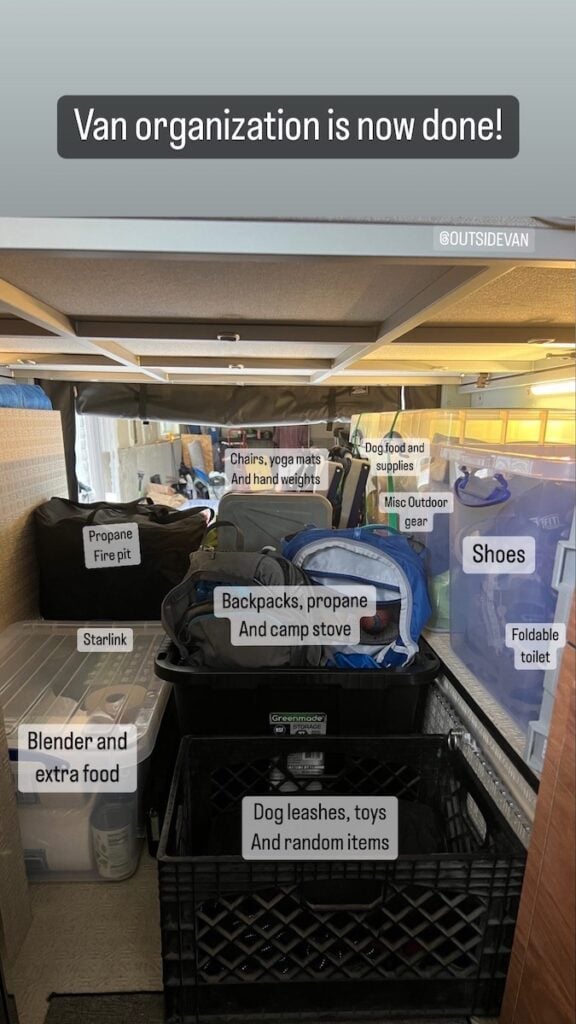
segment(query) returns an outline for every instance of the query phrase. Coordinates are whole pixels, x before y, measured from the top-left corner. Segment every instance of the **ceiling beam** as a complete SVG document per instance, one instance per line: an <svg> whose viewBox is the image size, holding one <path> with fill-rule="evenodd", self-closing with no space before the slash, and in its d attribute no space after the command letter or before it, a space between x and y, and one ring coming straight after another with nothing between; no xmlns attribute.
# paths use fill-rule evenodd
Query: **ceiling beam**
<svg viewBox="0 0 576 1024"><path fill-rule="evenodd" d="M459 325L451 323L445 326L441 325L420 326L404 334L392 344L428 345L448 345L452 344L465 345L471 344L486 345L526 344L534 339L552 340L570 343L574 342L574 326L547 324L525 324L514 326L508 324L474 325Z"/></svg>
<svg viewBox="0 0 576 1024"><path fill-rule="evenodd" d="M122 340L187 341L215 342L229 340L244 343L270 342L348 344L364 345L372 342L378 335L379 324L336 323L332 324L294 324L229 321L202 322L165 320L159 321L117 320L106 319L98 320L77 318L74 325L79 337L85 337Z"/></svg>
<svg viewBox="0 0 576 1024"><path fill-rule="evenodd" d="M369 375L345 373L341 375L335 375L325 383L325 387L391 385L452 384L457 385L461 383L462 377L452 373L415 371L405 372L392 370L378 378ZM171 375L161 383L172 383L198 385L229 385L240 386L244 385L271 386L309 386L310 382L307 376L262 376L236 373L224 374L208 374L198 373ZM105 376L99 378L98 371L81 370L81 371L48 369L35 370L34 377L39 380L62 380L74 382L91 382L100 380L104 382L149 383L149 379L140 371L125 369L107 370ZM10 372L15 379L30 378L30 372L23 367Z"/></svg>
<svg viewBox="0 0 576 1024"><path fill-rule="evenodd" d="M369 375L349 373L345 371L341 374L336 374L324 382L323 386L367 386L371 387L392 385L397 386L428 385L461 385L462 377L456 373L437 371L412 371L408 372L391 370L388 374L382 375L378 378Z"/></svg>
<svg viewBox="0 0 576 1024"><path fill-rule="evenodd" d="M151 383L150 378L145 372L138 372L136 368L122 370L121 366L104 370L96 368L92 370L83 369L79 370L68 369L38 368L34 367L32 374L30 368L24 367L12 370L12 374L16 379L33 377L40 380L99 381L107 383L113 381ZM155 381L155 383L166 383L167 377Z"/></svg>
<svg viewBox="0 0 576 1024"><path fill-rule="evenodd" d="M29 364L23 368L57 368L66 369L71 366L101 368L119 366L119 355L114 360L103 355L80 353L0 352L0 365L18 367ZM162 371L178 370L194 370L229 369L232 361L232 357L192 357L159 355L134 357L132 361L126 360L123 365L137 367L142 373L152 367ZM280 372L301 370L307 372L330 367L332 362L328 359L285 358L266 358L238 357L244 369L263 369Z"/></svg>
<svg viewBox="0 0 576 1024"><path fill-rule="evenodd" d="M410 331L418 327L432 315L437 315L458 301L514 269L514 263L501 262L494 265L475 268L456 266L448 270L392 314L381 323L377 339L363 348L359 353L357 349L347 349L333 360L332 371L345 368L386 344L390 344ZM312 378L312 383L319 384L326 380L331 371L321 371Z"/></svg>
<svg viewBox="0 0 576 1024"><path fill-rule="evenodd" d="M80 319L74 322L78 337L96 337L119 341L139 340L216 342L218 333L239 333L243 342L279 342L343 344L366 344L378 339L380 325L357 325L344 323L299 325L294 324L226 322L198 323L185 321L89 320ZM540 338L569 342L574 341L574 326L568 325L527 323L520 325L500 324L466 325L451 324L420 326L402 335L399 343L414 344L518 344ZM53 338L53 334L19 318L0 316L0 338L29 339L33 341L40 337Z"/></svg>
<svg viewBox="0 0 576 1024"><path fill-rule="evenodd" d="M60 337L75 337L75 329L69 318L62 313L7 281L0 278L0 304L18 317Z"/></svg>
<svg viewBox="0 0 576 1024"><path fill-rule="evenodd" d="M29 338L36 339L40 337L46 338L53 338L53 333L48 331L18 317L1 315L0 318L0 337L12 337L17 339L24 338Z"/></svg>
<svg viewBox="0 0 576 1024"><path fill-rule="evenodd" d="M118 366L117 362L102 355L85 353L87 352L76 353L0 352L0 365L19 367L27 363L23 368L31 372L40 367L58 367L65 368L71 365L78 366L92 366L96 367L113 366Z"/></svg>
<svg viewBox="0 0 576 1024"><path fill-rule="evenodd" d="M167 376L161 369L151 369L140 367L140 357L136 355L115 341L105 341L92 339L88 343L94 351L109 357L115 362L128 368L135 368L141 371L146 376L161 382L167 380Z"/></svg>
<svg viewBox="0 0 576 1024"><path fill-rule="evenodd" d="M175 383L206 384L230 384L237 385L254 384L267 387L274 385L309 385L308 375L292 376L271 376L253 375L230 371L226 374L205 374L201 372L196 374L166 375L155 382L160 384ZM77 371L54 369L41 369L33 374L36 379L63 380L78 382L96 381L100 380L104 382L121 381L129 383L151 383L144 371L126 368L123 372L119 366L116 370L106 371L105 376L99 377L98 371L83 370ZM31 376L29 368L20 368L11 372L15 378L27 378Z"/></svg>

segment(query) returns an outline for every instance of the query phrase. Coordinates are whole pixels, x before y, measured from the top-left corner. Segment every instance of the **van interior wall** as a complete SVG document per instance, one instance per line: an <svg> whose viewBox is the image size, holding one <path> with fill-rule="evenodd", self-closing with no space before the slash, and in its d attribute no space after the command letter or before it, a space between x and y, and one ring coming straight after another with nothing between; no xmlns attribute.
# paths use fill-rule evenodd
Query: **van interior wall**
<svg viewBox="0 0 576 1024"><path fill-rule="evenodd" d="M572 394L544 395L534 395L524 379L515 383L511 378L507 386L501 386L502 382L496 380L484 387L468 392L463 392L456 386L442 386L441 407L445 409L453 408L458 409L472 408L485 409L513 409L517 408L528 409L569 410L574 408L574 399ZM567 370L567 377L573 371Z"/></svg>
<svg viewBox="0 0 576 1024"><path fill-rule="evenodd" d="M501 408L509 409L518 408L559 409L563 410L574 408L574 396L570 394L546 395L532 395L530 387L525 384L514 385L508 387L489 387L470 393L470 403L472 408L484 408L488 409Z"/></svg>
<svg viewBox="0 0 576 1024"><path fill-rule="evenodd" d="M0 495L0 631L15 621L38 617L38 585L34 551L33 512L35 507L53 495L67 495L67 481L60 413L55 411L12 409L0 409ZM15 956L30 923L30 907L11 772L2 720L0 715L0 880L0 930L8 962Z"/></svg>

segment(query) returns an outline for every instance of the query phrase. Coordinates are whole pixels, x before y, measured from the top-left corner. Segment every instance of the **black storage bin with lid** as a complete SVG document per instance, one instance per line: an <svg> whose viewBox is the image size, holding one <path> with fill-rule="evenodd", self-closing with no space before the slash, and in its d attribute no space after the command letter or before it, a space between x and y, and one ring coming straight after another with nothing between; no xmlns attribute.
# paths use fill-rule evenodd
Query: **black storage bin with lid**
<svg viewBox="0 0 576 1024"><path fill-rule="evenodd" d="M158 677L173 684L181 735L213 736L288 735L304 731L336 735L344 733L357 735L406 734L420 731L429 687L440 671L440 662L425 641L421 641L419 652L410 665L399 669L353 670L322 668L301 668L242 670L207 669L180 663L177 649L168 639L160 648L155 660L155 670Z"/></svg>
<svg viewBox="0 0 576 1024"><path fill-rule="evenodd" d="M370 738L331 737L186 739L182 741L158 854L166 1021L170 1024L311 1020L381 1020L403 1016L497 1015L504 988L524 872L525 850L458 750L450 750L447 736ZM401 827L398 860L244 861L241 857L241 798L269 794L289 799L300 793L317 799L320 795L397 796L402 806L427 806L438 822L437 853L404 853ZM322 770L310 792L310 776L294 770L293 753L322 752Z"/></svg>

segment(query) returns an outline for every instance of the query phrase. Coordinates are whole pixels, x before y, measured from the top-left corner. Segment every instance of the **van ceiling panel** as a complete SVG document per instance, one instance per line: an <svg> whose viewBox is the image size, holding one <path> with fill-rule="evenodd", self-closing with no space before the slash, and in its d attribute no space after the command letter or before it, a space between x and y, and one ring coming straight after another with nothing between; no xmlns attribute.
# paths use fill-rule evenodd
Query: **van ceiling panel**
<svg viewBox="0 0 576 1024"><path fill-rule="evenodd" d="M440 315L429 319L428 323L490 324L504 324L541 323L570 324L574 322L576 285L576 273L570 269L519 268L502 278L488 284L463 300L454 304Z"/></svg>
<svg viewBox="0 0 576 1024"><path fill-rule="evenodd" d="M68 315L89 317L186 318L205 320L231 319L322 322L338 320L374 322L382 320L447 271L447 266L394 266L372 259L239 260L90 258L53 256L40 253L29 252L0 255L0 276Z"/></svg>

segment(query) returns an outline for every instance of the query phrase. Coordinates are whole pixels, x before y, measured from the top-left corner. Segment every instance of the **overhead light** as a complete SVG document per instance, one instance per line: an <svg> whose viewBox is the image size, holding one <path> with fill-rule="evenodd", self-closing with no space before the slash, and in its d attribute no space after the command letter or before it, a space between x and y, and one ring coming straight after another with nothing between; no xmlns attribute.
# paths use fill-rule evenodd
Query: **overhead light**
<svg viewBox="0 0 576 1024"><path fill-rule="evenodd" d="M547 382L533 385L530 389L531 394L536 395L555 395L572 394L576 392L576 378L571 379Z"/></svg>

